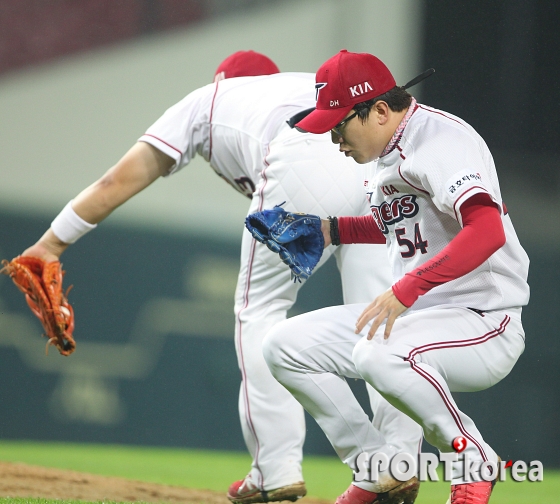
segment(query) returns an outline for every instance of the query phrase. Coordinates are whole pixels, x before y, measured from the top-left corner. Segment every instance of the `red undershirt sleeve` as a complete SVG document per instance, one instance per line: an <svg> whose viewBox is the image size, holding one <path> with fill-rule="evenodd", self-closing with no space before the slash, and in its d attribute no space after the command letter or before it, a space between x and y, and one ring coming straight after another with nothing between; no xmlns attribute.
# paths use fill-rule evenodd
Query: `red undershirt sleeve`
<svg viewBox="0 0 560 504"><path fill-rule="evenodd" d="M437 286L460 277L472 271L486 261L491 255L505 244L505 234L499 209L487 193L478 193L467 200L462 204L460 210L463 222L463 228L440 253L414 270L407 273L392 286L393 293L402 304L409 307L422 295Z"/></svg>
<svg viewBox="0 0 560 504"><path fill-rule="evenodd" d="M371 215L367 215L356 217L338 217L338 231L341 244L365 243L376 244L382 244L386 243L385 238Z"/></svg>

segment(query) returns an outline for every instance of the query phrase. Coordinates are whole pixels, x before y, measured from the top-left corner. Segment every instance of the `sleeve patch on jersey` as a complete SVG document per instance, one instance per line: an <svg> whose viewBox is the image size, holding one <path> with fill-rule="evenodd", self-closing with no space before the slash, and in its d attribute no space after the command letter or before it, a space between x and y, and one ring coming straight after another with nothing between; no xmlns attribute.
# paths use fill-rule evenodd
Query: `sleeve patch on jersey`
<svg viewBox="0 0 560 504"><path fill-rule="evenodd" d="M467 172L465 173L460 173L450 178L446 184L446 188L448 192L451 196L455 196L457 192L462 190L464 188L473 185L474 183L478 183L482 182L482 178L479 172Z"/></svg>

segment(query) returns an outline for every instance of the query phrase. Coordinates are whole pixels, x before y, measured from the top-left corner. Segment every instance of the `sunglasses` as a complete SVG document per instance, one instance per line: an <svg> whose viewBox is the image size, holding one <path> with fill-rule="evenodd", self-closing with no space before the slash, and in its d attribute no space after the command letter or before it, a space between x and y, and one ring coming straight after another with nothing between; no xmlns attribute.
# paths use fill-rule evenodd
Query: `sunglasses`
<svg viewBox="0 0 560 504"><path fill-rule="evenodd" d="M356 110L355 112L346 118L341 121L335 126L331 129L332 132L341 137L342 135L342 128L351 120L359 114Z"/></svg>

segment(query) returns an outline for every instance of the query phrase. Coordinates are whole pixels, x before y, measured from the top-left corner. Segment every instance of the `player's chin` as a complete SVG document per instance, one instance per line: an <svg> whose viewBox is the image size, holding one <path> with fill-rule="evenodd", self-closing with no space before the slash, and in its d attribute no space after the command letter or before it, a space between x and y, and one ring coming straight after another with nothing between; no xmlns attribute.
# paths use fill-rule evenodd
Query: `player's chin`
<svg viewBox="0 0 560 504"><path fill-rule="evenodd" d="M352 157L356 163L361 164L365 164L369 162L374 159L369 159L368 156L364 156L364 155L357 151L350 151L346 153L345 153L347 157Z"/></svg>

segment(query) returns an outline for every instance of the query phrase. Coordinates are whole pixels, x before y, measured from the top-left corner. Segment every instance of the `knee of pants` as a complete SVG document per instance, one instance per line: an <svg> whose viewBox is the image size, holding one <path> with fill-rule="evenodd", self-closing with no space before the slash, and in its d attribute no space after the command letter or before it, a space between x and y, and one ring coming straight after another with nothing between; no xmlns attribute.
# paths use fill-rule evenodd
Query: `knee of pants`
<svg viewBox="0 0 560 504"><path fill-rule="evenodd" d="M290 352L287 350L291 345L291 335L295 333L289 330L290 320L286 320L276 324L265 336L262 345L262 350L264 358L273 376L278 380L278 374L281 369L286 367Z"/></svg>
<svg viewBox="0 0 560 504"><path fill-rule="evenodd" d="M404 361L392 351L390 346L384 345L372 340L369 341L364 338L358 342L354 348L352 358L357 371L363 378L382 394L391 394L398 379L395 372Z"/></svg>

